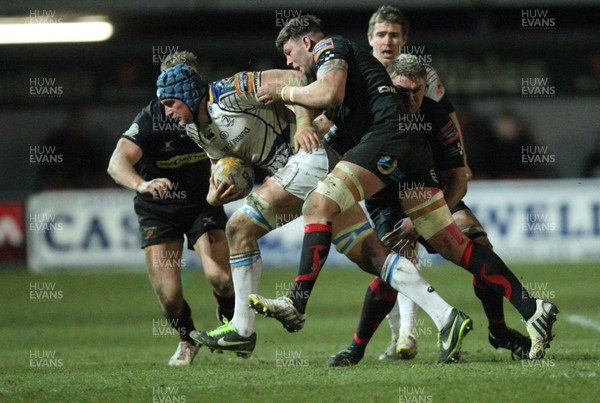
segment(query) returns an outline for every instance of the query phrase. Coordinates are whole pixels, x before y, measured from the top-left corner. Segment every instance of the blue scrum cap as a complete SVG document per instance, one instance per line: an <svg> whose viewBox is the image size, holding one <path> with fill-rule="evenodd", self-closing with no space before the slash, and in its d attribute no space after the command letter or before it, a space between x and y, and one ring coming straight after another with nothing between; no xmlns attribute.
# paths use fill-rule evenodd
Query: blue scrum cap
<svg viewBox="0 0 600 403"><path fill-rule="evenodd" d="M184 102L190 109L195 119L197 117L201 100L205 97L208 91L208 84L200 78L200 76L189 65L183 64L177 64L163 72L157 79L157 95L159 100L172 99L178 99Z"/></svg>

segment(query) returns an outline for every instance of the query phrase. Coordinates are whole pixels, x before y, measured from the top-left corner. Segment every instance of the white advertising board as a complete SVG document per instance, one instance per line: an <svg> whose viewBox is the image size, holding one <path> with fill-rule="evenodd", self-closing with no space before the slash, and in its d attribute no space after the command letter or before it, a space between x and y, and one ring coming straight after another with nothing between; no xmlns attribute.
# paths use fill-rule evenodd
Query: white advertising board
<svg viewBox="0 0 600 403"><path fill-rule="evenodd" d="M496 252L506 261L530 262L583 261L600 261L600 180L569 179L541 181L484 181L471 183L465 201L474 211L488 233ZM133 209L133 193L125 190L95 190L97 191L47 192L34 195L28 200L25 221L27 236L28 264L32 271L43 271L61 269L116 268L129 268L143 271L144 259L140 246L137 219ZM302 218L274 231L261 240L262 257L266 267L295 267L299 259L303 233ZM332 248L327 266L350 266L349 261ZM183 255L187 265L191 268L199 265L199 259L190 251ZM238 201L225 207L229 215L242 204Z"/></svg>

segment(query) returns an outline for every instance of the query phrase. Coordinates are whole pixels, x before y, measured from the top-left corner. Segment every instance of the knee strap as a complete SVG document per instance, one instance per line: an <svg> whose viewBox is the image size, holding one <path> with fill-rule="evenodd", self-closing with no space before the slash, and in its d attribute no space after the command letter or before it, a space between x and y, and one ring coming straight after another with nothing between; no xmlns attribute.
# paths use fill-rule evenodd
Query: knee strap
<svg viewBox="0 0 600 403"><path fill-rule="evenodd" d="M243 205L239 210L250 217L252 221L269 232L273 230L276 224L276 215L272 205L259 195L254 193L246 197Z"/></svg>
<svg viewBox="0 0 600 403"><path fill-rule="evenodd" d="M339 232L336 238L332 241L335 246L337 251L343 254L346 254L351 251L353 247L359 243L370 234L373 230L369 222L365 221L345 228Z"/></svg>

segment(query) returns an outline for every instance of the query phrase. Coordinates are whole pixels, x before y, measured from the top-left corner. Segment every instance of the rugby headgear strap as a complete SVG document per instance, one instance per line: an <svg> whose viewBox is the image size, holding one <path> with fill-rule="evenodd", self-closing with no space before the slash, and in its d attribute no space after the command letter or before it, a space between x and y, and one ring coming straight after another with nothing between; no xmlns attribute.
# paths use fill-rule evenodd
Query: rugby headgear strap
<svg viewBox="0 0 600 403"><path fill-rule="evenodd" d="M157 95L159 100L172 99L178 99L184 102L192 112L195 121L197 119L200 103L208 92L208 83L202 80L192 67L186 64L178 64L162 72L157 80Z"/></svg>

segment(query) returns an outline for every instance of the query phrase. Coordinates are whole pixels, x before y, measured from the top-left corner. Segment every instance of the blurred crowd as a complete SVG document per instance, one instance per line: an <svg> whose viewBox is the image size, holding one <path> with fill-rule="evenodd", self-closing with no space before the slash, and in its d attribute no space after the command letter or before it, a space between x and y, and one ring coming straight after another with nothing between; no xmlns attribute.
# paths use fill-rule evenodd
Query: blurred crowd
<svg viewBox="0 0 600 403"><path fill-rule="evenodd" d="M481 115L468 108L460 108L458 114L462 128L469 164L473 172L473 179L522 179L551 178L560 176L552 165L524 164L522 148L539 144L526 119L515 112L507 109L500 112L491 117ZM37 190L52 190L98 188L112 187L116 186L106 173L110 152L113 142L106 144L106 139L116 139L120 133L112 133L108 135L98 128L92 130L85 123L84 112L75 109L59 127L52 130L45 137L43 147L55 147L56 153L63 156L63 163L52 165L42 165L38 167ZM598 132L598 139L594 148L587 154L580 177L600 177L600 132Z"/></svg>

